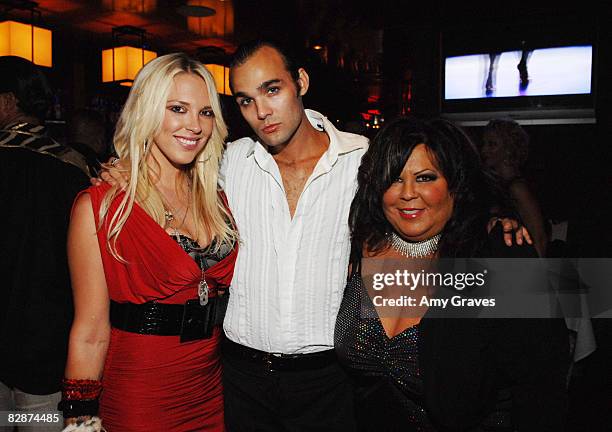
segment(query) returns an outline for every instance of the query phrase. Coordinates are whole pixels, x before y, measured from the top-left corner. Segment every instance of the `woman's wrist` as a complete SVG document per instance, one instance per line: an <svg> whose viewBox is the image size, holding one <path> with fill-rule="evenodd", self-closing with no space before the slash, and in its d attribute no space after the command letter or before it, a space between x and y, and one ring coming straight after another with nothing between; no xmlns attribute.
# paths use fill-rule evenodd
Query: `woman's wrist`
<svg viewBox="0 0 612 432"><path fill-rule="evenodd" d="M64 418L77 418L81 417L94 416L98 414L99 406L99 398L102 388L102 384L100 380L82 379L72 379L64 378L62 381L62 399L58 405L58 410L62 411Z"/></svg>

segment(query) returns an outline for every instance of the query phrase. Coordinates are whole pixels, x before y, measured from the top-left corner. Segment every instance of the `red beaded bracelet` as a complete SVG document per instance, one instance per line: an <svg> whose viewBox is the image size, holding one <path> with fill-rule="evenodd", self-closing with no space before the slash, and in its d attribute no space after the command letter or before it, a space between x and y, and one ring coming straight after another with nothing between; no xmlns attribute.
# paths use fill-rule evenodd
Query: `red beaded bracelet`
<svg viewBox="0 0 612 432"><path fill-rule="evenodd" d="M102 389L102 384L100 380L80 379L67 379L65 377L62 381L62 400L83 400L98 399Z"/></svg>

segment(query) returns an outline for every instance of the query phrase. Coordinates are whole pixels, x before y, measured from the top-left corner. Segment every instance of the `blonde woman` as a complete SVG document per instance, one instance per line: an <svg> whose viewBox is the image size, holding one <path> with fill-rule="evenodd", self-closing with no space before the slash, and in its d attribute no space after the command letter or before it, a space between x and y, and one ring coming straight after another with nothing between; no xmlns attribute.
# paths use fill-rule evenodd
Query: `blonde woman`
<svg viewBox="0 0 612 432"><path fill-rule="evenodd" d="M182 54L170 54L158 58L147 64L137 76L117 125L114 141L116 151L129 171L129 180L125 191L108 185L90 187L75 200L68 238L68 254L74 294L75 317L71 332L61 407L68 424L78 424L99 414L108 432L223 430L223 405L218 346L222 316L227 297L219 293L231 280L236 254L236 236L223 194L217 190L217 173L227 132L212 76L202 65Z"/></svg>

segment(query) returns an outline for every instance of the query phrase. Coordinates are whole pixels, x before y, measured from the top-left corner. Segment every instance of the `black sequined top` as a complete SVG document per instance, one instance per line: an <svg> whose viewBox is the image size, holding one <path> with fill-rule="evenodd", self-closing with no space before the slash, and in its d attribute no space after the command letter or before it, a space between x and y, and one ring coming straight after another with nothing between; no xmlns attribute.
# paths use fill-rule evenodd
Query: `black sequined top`
<svg viewBox="0 0 612 432"><path fill-rule="evenodd" d="M357 419L361 430L369 430L373 427L392 430L434 431L420 402L422 391L422 383L419 372L418 349L419 325L408 328L392 338L388 337L374 307L359 273L354 273L347 284L337 319L335 331L335 348L340 361L354 379L356 388L356 412L364 419Z"/></svg>
<svg viewBox="0 0 612 432"><path fill-rule="evenodd" d="M417 326L409 328L393 338L388 338L359 272L352 275L346 287L335 328L335 344L339 359L354 379L357 423L361 431L432 431L434 422L443 430L458 430L474 432L507 432L519 430L564 430L567 401L566 385L568 358L567 330L563 318L513 319L454 319L450 316L439 319L428 311ZM503 258L536 258L537 254L532 246L505 247L501 227L496 227L490 234L488 243L476 256Z"/></svg>

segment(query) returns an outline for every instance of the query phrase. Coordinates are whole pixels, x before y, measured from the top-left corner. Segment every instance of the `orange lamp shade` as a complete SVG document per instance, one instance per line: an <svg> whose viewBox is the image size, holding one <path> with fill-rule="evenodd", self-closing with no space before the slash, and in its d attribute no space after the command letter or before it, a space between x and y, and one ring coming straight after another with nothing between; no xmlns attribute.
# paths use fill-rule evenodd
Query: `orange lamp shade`
<svg viewBox="0 0 612 432"><path fill-rule="evenodd" d="M0 23L0 56L18 56L28 60L38 65L48 67L52 67L52 33L50 30L14 21L4 21Z"/></svg>
<svg viewBox="0 0 612 432"><path fill-rule="evenodd" d="M213 76L217 90L219 94L227 95L231 95L229 84L229 68L227 67L215 64L205 64L206 67Z"/></svg>
<svg viewBox="0 0 612 432"><path fill-rule="evenodd" d="M147 63L157 57L157 53L139 48L126 46L113 48L102 51L102 82L118 82L123 85L130 85L135 78L140 69Z"/></svg>

